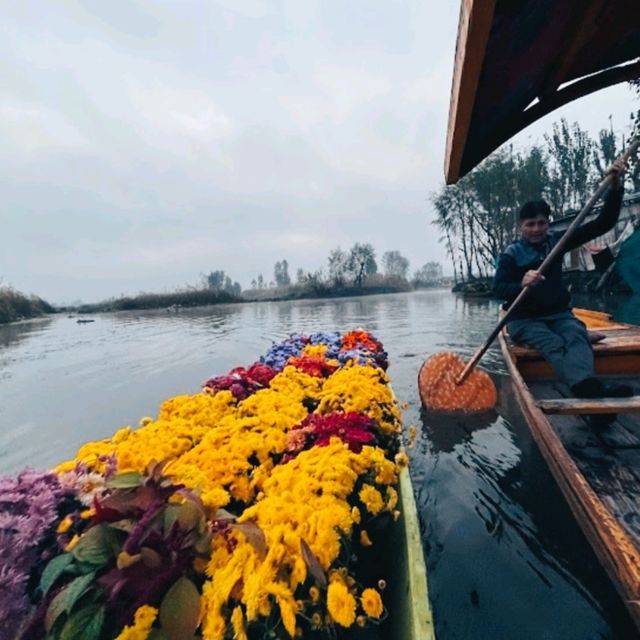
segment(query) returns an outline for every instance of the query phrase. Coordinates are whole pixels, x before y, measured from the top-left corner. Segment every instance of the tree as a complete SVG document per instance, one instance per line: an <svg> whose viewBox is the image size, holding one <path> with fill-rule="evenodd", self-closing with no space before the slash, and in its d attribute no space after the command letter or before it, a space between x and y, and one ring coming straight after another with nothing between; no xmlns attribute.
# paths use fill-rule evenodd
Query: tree
<svg viewBox="0 0 640 640"><path fill-rule="evenodd" d="M420 269L415 272L413 280L416 285L433 285L438 283L442 278L442 265L438 262L431 261L424 264Z"/></svg>
<svg viewBox="0 0 640 640"><path fill-rule="evenodd" d="M265 287L264 279L262 274L259 274L257 278L257 281L258 289L264 289Z"/></svg>
<svg viewBox="0 0 640 640"><path fill-rule="evenodd" d="M358 288L362 287L364 281L367 275L371 275L377 273L377 264L375 258L375 251L371 244L368 243L364 244L356 243L350 250L348 261L348 269L354 277L354 283Z"/></svg>
<svg viewBox="0 0 640 640"><path fill-rule="evenodd" d="M382 261L385 275L391 277L406 279L409 268L409 260L400 254L396 249L392 251L388 251L383 254Z"/></svg>
<svg viewBox="0 0 640 640"><path fill-rule="evenodd" d="M552 209L560 215L566 214L569 210L579 208L590 197L589 189L592 182L594 145L587 131L581 129L577 122L570 126L564 118L559 123L553 123L553 131L551 135L545 135L550 158L550 167L548 195L551 201Z"/></svg>
<svg viewBox="0 0 640 640"><path fill-rule="evenodd" d="M275 263L274 268L274 278L276 286L287 286L291 283L289 274L288 273L288 264L287 260L283 260Z"/></svg>
<svg viewBox="0 0 640 640"><path fill-rule="evenodd" d="M304 284L305 280L305 273L303 269L302 268L298 268L296 274L296 282L299 286L300 285Z"/></svg>
<svg viewBox="0 0 640 640"><path fill-rule="evenodd" d="M349 256L338 247L330 252L328 259L328 275L332 285L336 287L340 287L344 285L344 281L349 265Z"/></svg>
<svg viewBox="0 0 640 640"><path fill-rule="evenodd" d="M224 286L225 278L225 272L222 270L218 270L210 273L206 278L209 289L222 290Z"/></svg>

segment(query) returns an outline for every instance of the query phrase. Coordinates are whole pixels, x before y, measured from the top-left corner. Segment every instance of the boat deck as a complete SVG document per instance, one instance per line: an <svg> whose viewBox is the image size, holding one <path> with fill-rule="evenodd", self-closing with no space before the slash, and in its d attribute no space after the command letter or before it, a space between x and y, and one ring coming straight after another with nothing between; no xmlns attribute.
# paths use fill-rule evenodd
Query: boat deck
<svg viewBox="0 0 640 640"><path fill-rule="evenodd" d="M553 415L547 417L568 452L585 478L612 514L622 525L638 547L640 546L640 416L636 414L618 414L617 419L606 429L596 430L589 425L585 417L578 415ZM557 399L571 396L567 386L553 380L539 380L528 384L533 396L538 400ZM607 378L607 382L631 383L635 381L625 377Z"/></svg>

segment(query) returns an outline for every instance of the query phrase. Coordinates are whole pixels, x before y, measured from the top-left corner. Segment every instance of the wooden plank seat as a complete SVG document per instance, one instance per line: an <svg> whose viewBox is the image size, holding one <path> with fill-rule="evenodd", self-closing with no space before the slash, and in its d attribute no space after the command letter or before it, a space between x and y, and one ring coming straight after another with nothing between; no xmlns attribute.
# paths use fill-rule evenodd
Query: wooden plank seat
<svg viewBox="0 0 640 640"><path fill-rule="evenodd" d="M571 398L549 399L537 401L537 405L544 413L551 414L573 415L619 413L640 413L640 396L634 396L625 398L607 398L591 399Z"/></svg>
<svg viewBox="0 0 640 640"><path fill-rule="evenodd" d="M631 332L622 330L609 332L605 339L592 345L596 355L639 353L639 336L637 332ZM517 360L526 359L542 359L541 354L535 349L527 346L512 344L510 348L514 356Z"/></svg>

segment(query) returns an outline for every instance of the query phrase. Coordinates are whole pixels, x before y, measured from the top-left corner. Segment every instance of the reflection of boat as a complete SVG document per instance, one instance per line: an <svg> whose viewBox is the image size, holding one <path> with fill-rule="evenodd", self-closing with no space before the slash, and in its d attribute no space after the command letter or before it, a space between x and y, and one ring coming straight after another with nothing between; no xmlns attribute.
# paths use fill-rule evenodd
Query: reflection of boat
<svg viewBox="0 0 640 640"><path fill-rule="evenodd" d="M572 398L568 388L555 380L549 366L535 350L513 345L503 331L499 338L502 350L512 378L518 400L531 432L548 464L573 513L628 608L636 624L640 627L640 397L590 400ZM640 327L613 322L608 314L580 309L577 314L592 328L605 335L605 339L594 345L597 373L613 381L636 382L640 373ZM618 418L606 431L598 432L588 424L585 415L598 413L618 413Z"/></svg>

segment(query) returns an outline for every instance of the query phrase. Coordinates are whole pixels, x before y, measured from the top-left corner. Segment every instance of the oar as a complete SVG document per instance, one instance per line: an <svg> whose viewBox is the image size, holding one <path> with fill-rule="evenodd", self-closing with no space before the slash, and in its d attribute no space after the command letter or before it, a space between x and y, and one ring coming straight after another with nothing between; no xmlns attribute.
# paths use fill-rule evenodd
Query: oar
<svg viewBox="0 0 640 640"><path fill-rule="evenodd" d="M563 253L564 248L575 232L596 203L610 185L613 179L612 174L608 174L600 183L596 191L572 222L566 231L544 260L537 271L544 275L557 257ZM531 292L532 284L524 287L512 303L485 342L475 353L456 380L457 385L462 384L468 377L484 354L502 329L512 317L515 311ZM640 144L640 139L635 139L619 158L626 163L635 152Z"/></svg>
<svg viewBox="0 0 640 640"><path fill-rule="evenodd" d="M420 370L418 377L418 386L423 405L427 408L436 411L481 411L493 408L497 401L497 391L495 385L488 374L480 369L471 374L479 361L501 330L512 317L514 312L530 292L531 284L523 288L484 343L476 352L467 364L455 353L443 352L435 354L426 360ZM553 262L560 257L567 244L599 198L611 184L613 178L610 173L603 179L595 192L539 267L538 271L544 274ZM625 163L637 149L640 143L640 139L635 139L620 157Z"/></svg>

